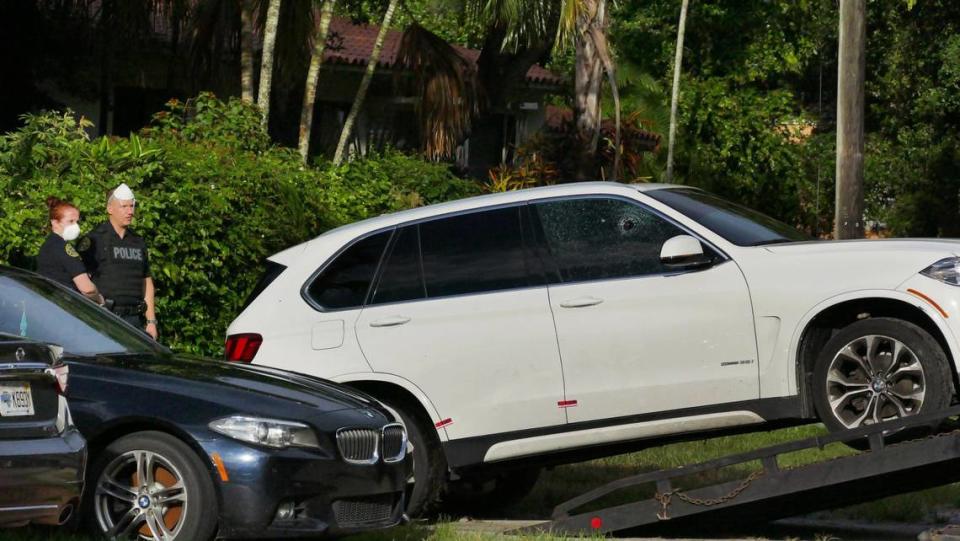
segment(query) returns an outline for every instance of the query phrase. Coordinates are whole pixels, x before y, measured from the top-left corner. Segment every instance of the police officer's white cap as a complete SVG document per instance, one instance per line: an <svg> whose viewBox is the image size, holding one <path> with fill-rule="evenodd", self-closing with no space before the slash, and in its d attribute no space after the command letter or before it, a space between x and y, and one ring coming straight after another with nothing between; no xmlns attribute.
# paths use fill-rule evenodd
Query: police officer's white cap
<svg viewBox="0 0 960 541"><path fill-rule="evenodd" d="M123 201L135 199L134 194L130 188L126 183L122 183L114 189L111 195L111 199L123 200Z"/></svg>

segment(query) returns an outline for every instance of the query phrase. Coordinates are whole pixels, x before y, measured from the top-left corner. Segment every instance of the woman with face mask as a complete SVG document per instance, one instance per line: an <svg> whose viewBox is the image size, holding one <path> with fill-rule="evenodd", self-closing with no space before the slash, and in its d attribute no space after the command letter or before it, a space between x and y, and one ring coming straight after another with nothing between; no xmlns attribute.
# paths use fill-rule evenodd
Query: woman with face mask
<svg viewBox="0 0 960 541"><path fill-rule="evenodd" d="M79 224L80 215L78 209L70 203L50 196L46 202L48 207L51 232L41 247L37 259L37 269L40 274L54 280L83 294L95 302L102 305L104 300L89 276L79 253L71 242L79 236L80 231Z"/></svg>

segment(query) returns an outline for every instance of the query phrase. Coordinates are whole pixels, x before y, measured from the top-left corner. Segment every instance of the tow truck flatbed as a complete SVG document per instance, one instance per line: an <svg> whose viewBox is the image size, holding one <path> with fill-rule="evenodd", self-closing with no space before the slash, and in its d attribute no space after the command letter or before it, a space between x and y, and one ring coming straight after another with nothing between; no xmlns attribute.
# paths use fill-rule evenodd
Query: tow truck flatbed
<svg viewBox="0 0 960 541"><path fill-rule="evenodd" d="M689 531L708 532L715 527L727 528L748 521L755 523L874 500L888 496L960 481L960 430L943 430L944 422L960 414L960 405L946 410L908 417L828 435L788 442L692 465L640 474L613 481L563 503L555 508L550 522L515 530L516 533L549 532L560 535L587 535L635 532L651 533ZM778 458L785 454L812 449L822 451L829 444L855 442L869 443L869 449L850 456L830 458L797 467L781 469ZM683 478L756 462L761 465L745 478L687 490L676 489ZM644 485L656 487L654 497L597 509L589 506L616 492ZM912 433L918 429L932 435L890 444L884 441L884 435Z"/></svg>

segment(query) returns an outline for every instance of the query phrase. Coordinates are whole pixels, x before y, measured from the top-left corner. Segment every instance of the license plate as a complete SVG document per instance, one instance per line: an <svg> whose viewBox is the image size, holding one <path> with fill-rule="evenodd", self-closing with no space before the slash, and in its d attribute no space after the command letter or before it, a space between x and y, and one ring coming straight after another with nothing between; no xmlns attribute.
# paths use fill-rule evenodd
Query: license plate
<svg viewBox="0 0 960 541"><path fill-rule="evenodd" d="M13 382L11 383L0 383L0 417L30 416L35 414L32 398L32 395L29 383Z"/></svg>

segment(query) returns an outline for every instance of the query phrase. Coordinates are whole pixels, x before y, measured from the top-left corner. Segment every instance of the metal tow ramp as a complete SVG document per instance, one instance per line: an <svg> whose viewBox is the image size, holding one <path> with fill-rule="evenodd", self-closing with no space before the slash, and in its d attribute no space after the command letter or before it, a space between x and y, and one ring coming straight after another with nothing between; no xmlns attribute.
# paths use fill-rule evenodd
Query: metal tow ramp
<svg viewBox="0 0 960 541"><path fill-rule="evenodd" d="M949 409L895 420L828 435L789 442L692 465L640 474L613 481L563 503L554 509L551 521L515 530L509 533L548 532L559 535L590 535L635 532L647 534L689 531L705 532L714 527L730 527L738 524L766 522L785 517L879 499L887 496L951 483L960 480L960 430L943 431L942 426L952 417L960 415L960 405ZM870 448L851 456L829 458L799 467L781 469L779 459L782 455L811 449L823 451L828 444L858 442ZM724 468L758 462L761 466L742 479L686 490L677 489L680 479L699 474L708 474ZM640 486L655 487L654 497L606 507L598 507L601 500L619 491ZM920 431L933 435L897 443L885 443L885 435L909 434Z"/></svg>

